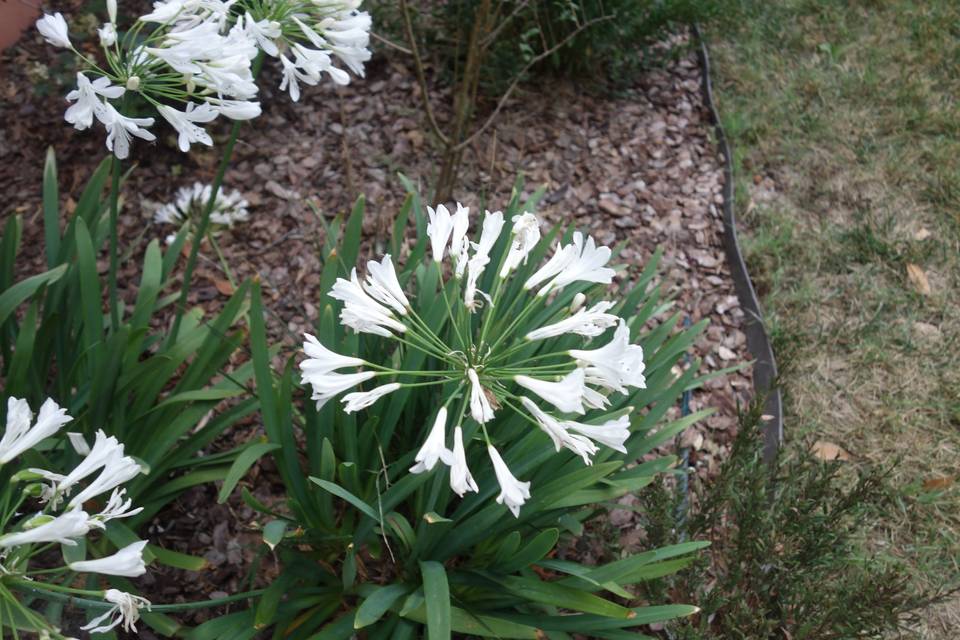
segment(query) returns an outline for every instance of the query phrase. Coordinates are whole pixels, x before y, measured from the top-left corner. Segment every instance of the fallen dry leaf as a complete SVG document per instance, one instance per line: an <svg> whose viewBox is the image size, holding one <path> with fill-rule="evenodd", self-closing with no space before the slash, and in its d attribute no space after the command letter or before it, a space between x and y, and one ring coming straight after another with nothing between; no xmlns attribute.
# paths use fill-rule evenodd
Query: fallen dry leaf
<svg viewBox="0 0 960 640"><path fill-rule="evenodd" d="M225 280L214 278L213 281L215 287L221 294L226 295L232 295L235 290L233 285L227 280Z"/></svg>
<svg viewBox="0 0 960 640"><path fill-rule="evenodd" d="M954 482L954 477L947 476L945 477L931 478L923 482L923 489L929 491L949 488Z"/></svg>
<svg viewBox="0 0 960 640"><path fill-rule="evenodd" d="M914 233L914 240L918 241L922 241L928 238L932 235L928 229L924 228L920 228L919 230Z"/></svg>
<svg viewBox="0 0 960 640"><path fill-rule="evenodd" d="M917 291L924 296L929 296L932 292L927 276L923 269L917 265L912 263L907 263L906 267L908 279Z"/></svg>
<svg viewBox="0 0 960 640"><path fill-rule="evenodd" d="M846 461L851 459L852 457L848 452L838 445L828 441L818 440L811 446L811 453L817 458L823 461L833 461L837 460Z"/></svg>

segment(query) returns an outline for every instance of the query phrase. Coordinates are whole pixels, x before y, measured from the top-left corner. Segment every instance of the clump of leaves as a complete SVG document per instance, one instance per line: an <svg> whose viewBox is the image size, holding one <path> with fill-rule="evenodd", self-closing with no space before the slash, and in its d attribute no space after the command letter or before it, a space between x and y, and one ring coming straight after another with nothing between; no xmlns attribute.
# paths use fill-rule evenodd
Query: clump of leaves
<svg viewBox="0 0 960 640"><path fill-rule="evenodd" d="M866 465L854 471L843 461L821 461L806 450L784 449L770 465L762 461L760 407L756 407L741 417L742 425L729 458L717 479L705 488L699 504L687 515L678 507L683 498L663 481L643 495L650 544L659 545L689 538L711 540L709 551L700 558L701 569L645 584L651 597L669 592L673 597L698 601L700 614L674 624L670 636L683 639L748 638L834 639L872 637L904 629L935 598L915 588L908 573L894 560L869 551L866 543L869 523L876 520L876 514L890 507L895 494L888 482L889 469Z"/></svg>

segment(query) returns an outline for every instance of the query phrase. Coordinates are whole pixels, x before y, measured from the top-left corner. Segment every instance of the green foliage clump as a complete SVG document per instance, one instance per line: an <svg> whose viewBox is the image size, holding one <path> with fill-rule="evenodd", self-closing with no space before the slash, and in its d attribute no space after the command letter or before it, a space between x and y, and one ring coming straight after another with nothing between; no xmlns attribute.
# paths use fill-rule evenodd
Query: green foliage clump
<svg viewBox="0 0 960 640"><path fill-rule="evenodd" d="M676 522L684 507L674 489L661 482L643 495L643 512L652 542L660 545L691 537L709 540L712 546L699 561L700 569L645 585L651 598L670 592L675 597L696 599L702 612L672 626L673 637L688 640L732 638L763 639L780 636L810 640L864 638L902 631L933 598L917 590L907 570L894 559L868 549L869 522L875 522L877 513L890 509L894 494L887 481L887 471L869 466L852 477L842 462L822 462L807 452L782 451L771 464L763 462L760 443L760 411L755 409L745 416L731 455L690 514Z"/></svg>
<svg viewBox="0 0 960 640"><path fill-rule="evenodd" d="M633 282L624 282L616 294L589 282L572 283L554 296L535 297L521 288L563 233L559 228L543 237L496 298L496 309L509 309L516 300L525 308L521 313L458 315L439 300L461 300L460 281L439 279L438 264L425 259L428 245L427 220L417 196L411 193L397 219L389 252L400 259L396 274L403 288L416 289L411 312L441 340L455 340L465 329L483 335L481 318L509 329L491 335L514 338L527 357L556 358L555 347L570 344L571 337L525 343L523 336L546 320L567 314L573 299L585 291L611 300L644 351L646 388L609 396L606 410L630 419L624 454L607 448L597 451L590 466L569 450L556 451L544 433L508 408L509 393L493 419L481 427L465 417L462 428L478 490L459 499L450 487L444 465L422 474L409 471L446 393L454 409L470 398L457 384L403 386L370 408L348 414L332 401L318 410L295 377L293 357L281 371L272 370L258 287L254 283L250 342L269 449L287 491L287 501L268 507L243 490L244 501L259 513L265 542L275 550L283 569L254 610L235 613L201 625L192 638L220 638L245 629L274 628L275 638L349 638L359 629L370 638L449 638L451 634L503 638L637 637L637 628L693 613L697 608L684 604L652 605L633 591L638 583L684 569L706 543L687 541L593 566L554 557L560 540L580 536L588 522L605 516L609 502L642 488L677 461L671 456L655 456L652 451L705 414L699 413L672 421L663 418L684 390L700 383L694 365L678 375L673 368L704 325L678 331L680 314L672 314L650 332L646 322L669 309L653 282L657 259ZM349 331L336 320L339 304L324 292L316 334L321 344L337 353L404 370L438 370L443 354L422 352L399 341ZM331 224L323 250L322 291L328 292L337 278L349 275L361 252L362 200L345 224ZM514 474L530 482L530 497L515 514L495 500L498 481L485 453L484 438L493 442ZM503 216L507 220L534 207L542 191L523 203L519 184ZM505 232L491 249L491 264L500 264L513 242ZM491 268L479 279L478 288L489 292L499 270ZM417 228L416 241L404 247L407 225Z"/></svg>

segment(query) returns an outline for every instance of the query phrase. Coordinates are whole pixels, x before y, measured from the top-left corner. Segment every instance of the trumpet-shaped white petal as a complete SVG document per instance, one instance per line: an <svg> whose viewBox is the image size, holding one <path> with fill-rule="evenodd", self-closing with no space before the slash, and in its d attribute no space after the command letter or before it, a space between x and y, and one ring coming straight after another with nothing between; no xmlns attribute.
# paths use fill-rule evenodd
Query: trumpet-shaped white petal
<svg viewBox="0 0 960 640"><path fill-rule="evenodd" d="M104 528L106 522L115 519L121 519L133 516L141 512L144 508L132 508L132 499L125 497L126 489L114 489L106 505L101 512L93 516L90 521L91 527Z"/></svg>
<svg viewBox="0 0 960 640"><path fill-rule="evenodd" d="M410 304L404 293L396 275L390 254L386 254L380 262L372 261L367 262L368 273L365 280L365 291L378 301L389 306L401 315L406 315Z"/></svg>
<svg viewBox="0 0 960 640"><path fill-rule="evenodd" d="M340 278L336 281L330 292L330 297L344 302L344 307L340 315L341 323L359 332L372 333L386 337L391 337L390 329L400 333L406 332L406 326L396 320L389 308L379 303L364 290L360 283L355 268L351 271L351 280Z"/></svg>
<svg viewBox="0 0 960 640"><path fill-rule="evenodd" d="M586 366L587 381L623 393L627 392L626 387L646 388L644 373L645 366L642 346L630 344L630 332L624 320L620 319L613 338L607 345L598 349L590 350L570 350L569 355Z"/></svg>
<svg viewBox="0 0 960 640"><path fill-rule="evenodd" d="M456 277L462 277L467 265L470 242L467 233L469 225L469 208L465 208L458 202L456 202L457 209L452 218L452 231L450 245L450 254L454 261Z"/></svg>
<svg viewBox="0 0 960 640"><path fill-rule="evenodd" d="M607 421L599 425L592 425L571 421L565 421L561 424L568 429L574 431L613 449L623 453L627 452L624 444L630 434L630 426L629 413L616 419Z"/></svg>
<svg viewBox="0 0 960 640"><path fill-rule="evenodd" d="M562 246L558 243L553 254L547 262L531 276L527 280L524 285L524 290L530 290L538 285L554 278L571 264L575 258L575 245L570 245Z"/></svg>
<svg viewBox="0 0 960 640"><path fill-rule="evenodd" d="M81 629L90 633L107 633L122 623L126 632L136 632L136 623L140 618L140 610L144 608L150 609L151 603L147 599L114 589L108 589L104 595L105 600L116 605L109 609L103 614L93 619Z"/></svg>
<svg viewBox="0 0 960 640"><path fill-rule="evenodd" d="M206 101L222 115L233 120L249 120L258 117L262 112L261 106L259 102L244 100L237 100L223 99L212 97L207 97Z"/></svg>
<svg viewBox="0 0 960 640"><path fill-rule="evenodd" d="M602 393L586 385L584 388L583 402L586 407L594 409L605 409L610 403L607 397Z"/></svg>
<svg viewBox="0 0 960 640"><path fill-rule="evenodd" d="M585 243L580 231L573 234L573 244L572 259L569 265L558 273L550 283L537 293L544 296L549 289L561 289L571 283L580 281L604 284L609 284L612 280L615 273L613 269L606 266L612 254L611 249L605 246L597 246L593 237L588 236Z"/></svg>
<svg viewBox="0 0 960 640"><path fill-rule="evenodd" d="M338 354L328 349L314 336L310 334L305 334L306 341L303 346L307 359L300 363L300 368L303 374L302 383L310 382L310 376L321 376L342 368L360 366L366 363L364 359Z"/></svg>
<svg viewBox="0 0 960 640"><path fill-rule="evenodd" d="M427 228L427 233L430 239L432 255L435 262L442 262L451 235L453 231L453 221L451 215L447 209L443 204L439 204L435 209L431 207L427 207L428 216L429 220Z"/></svg>
<svg viewBox="0 0 960 640"><path fill-rule="evenodd" d="M93 497L109 491L130 480L140 473L142 469L137 461L128 456L124 456L122 450L113 451L106 460L100 473L90 484L72 498L68 504L69 509L77 507Z"/></svg>
<svg viewBox="0 0 960 640"><path fill-rule="evenodd" d="M527 212L513 217L513 223L511 245L499 274L501 278L505 277L514 269L522 263L526 262L527 255L540 240L540 221L534 214Z"/></svg>
<svg viewBox="0 0 960 640"><path fill-rule="evenodd" d="M97 30L101 46L106 47L111 47L117 42L117 34L115 26L112 22L107 22L102 27Z"/></svg>
<svg viewBox="0 0 960 640"><path fill-rule="evenodd" d="M66 409L60 407L51 399L47 399L41 407L35 423L31 426L32 413L26 400L10 397L7 403L7 418L4 434L0 442L0 465L5 464L54 434L65 424L73 419L66 414Z"/></svg>
<svg viewBox="0 0 960 640"><path fill-rule="evenodd" d="M280 22L265 20L255 21L248 12L245 16L245 24L246 30L250 37L256 41L258 47L265 53L273 57L277 57L279 53L275 40L281 37L282 34Z"/></svg>
<svg viewBox="0 0 960 640"><path fill-rule="evenodd" d="M155 136L144 128L154 125L154 118L132 118L122 115L109 103L105 103L102 112L95 112L96 117L104 124L108 132L106 143L108 150L112 151L118 159L126 159L129 155L131 136L135 136L148 141L155 141Z"/></svg>
<svg viewBox="0 0 960 640"><path fill-rule="evenodd" d="M191 144L196 143L212 146L213 142L209 134L195 123L208 123L214 120L220 112L207 103L198 103L189 102L183 112L166 105L159 105L157 109L161 116L169 122L178 133L178 146L182 152L188 152Z"/></svg>
<svg viewBox="0 0 960 640"><path fill-rule="evenodd" d="M482 424L488 422L493 419L494 415L493 409L486 395L485 390L480 383L479 378L475 370L472 368L467 371L468 378L471 383L470 407L472 416L477 422Z"/></svg>
<svg viewBox="0 0 960 640"><path fill-rule="evenodd" d="M554 337L568 333L572 333L588 337L600 335L608 328L617 324L619 318L615 315L606 312L614 306L614 302L602 301L587 309L581 309L573 315L558 322L532 331L526 335L526 339L531 341Z"/></svg>
<svg viewBox="0 0 960 640"><path fill-rule="evenodd" d="M71 445L77 454L85 456L90 453L91 449L82 433L75 432L67 432L66 435Z"/></svg>
<svg viewBox="0 0 960 640"><path fill-rule="evenodd" d="M501 491L495 501L508 507L515 517L519 517L520 508L530 496L530 482L521 482L513 475L495 447L488 445L488 450Z"/></svg>
<svg viewBox="0 0 960 640"><path fill-rule="evenodd" d="M605 266L611 257L611 249L605 246L597 247L593 238L589 236L584 244L583 233L577 232L573 234L573 243L564 247L558 247L551 259L526 282L524 286L528 290L544 282L548 282L538 292L537 296L544 296L551 290L560 289L569 284L579 281L608 284L612 281L615 271Z"/></svg>
<svg viewBox="0 0 960 640"><path fill-rule="evenodd" d="M57 492L63 495L68 494L74 485L105 465L116 456L121 458L124 453L124 446L113 436L107 436L102 430L98 430L95 436L95 441L91 450L78 465L57 484Z"/></svg>
<svg viewBox="0 0 960 640"><path fill-rule="evenodd" d="M68 107L63 118L78 130L85 130L91 126L95 114L101 113L104 109L104 98L118 99L125 91L124 87L112 85L107 77L98 77L92 83L83 73L77 72L77 88L67 94L66 99L74 104Z"/></svg>
<svg viewBox="0 0 960 640"><path fill-rule="evenodd" d="M584 463L588 465L593 464L590 458L598 449L592 441L582 435L572 434L567 431L568 422L561 422L543 411L529 398L521 397L521 404L532 414L543 430L552 440L557 451L564 447L572 451L583 459Z"/></svg>
<svg viewBox="0 0 960 640"><path fill-rule="evenodd" d="M478 487L467 465L461 427L457 425L454 430L454 446L452 452L452 459L450 463L450 484L451 490L461 497L468 491L478 492Z"/></svg>
<svg viewBox="0 0 960 640"><path fill-rule="evenodd" d="M316 401L319 410L325 403L340 393L375 376L375 372L362 372L350 374L339 374L330 372L325 374L313 375L304 374L303 381L309 383L313 389L312 400Z"/></svg>
<svg viewBox="0 0 960 640"><path fill-rule="evenodd" d="M71 562L68 566L73 571L125 577L139 577L147 572L143 558L143 551L148 542L144 541L137 541L123 548L111 555L99 559Z"/></svg>
<svg viewBox="0 0 960 640"><path fill-rule="evenodd" d="M436 465L438 461L442 461L446 464L451 464L453 461L451 452L445 446L445 431L447 415L446 407L441 407L427 438L415 457L415 464L408 470L412 473L417 474L432 470Z"/></svg>
<svg viewBox="0 0 960 640"><path fill-rule="evenodd" d="M499 211L493 212L486 211L479 242L473 244L475 254L467 261L467 280L464 290L464 304L472 312L477 310L476 296L477 292L477 281L490 261L490 253L503 228L504 222L503 214Z"/></svg>
<svg viewBox="0 0 960 640"><path fill-rule="evenodd" d="M389 383L376 387L371 390L363 392L355 392L348 394L342 398L345 413L352 413L370 406L382 397L397 390L402 386L398 383Z"/></svg>
<svg viewBox="0 0 960 640"><path fill-rule="evenodd" d="M85 536L90 530L88 514L80 510L71 510L33 528L19 532L0 536L0 548L14 547L28 544L54 542L69 546L76 546L76 539Z"/></svg>
<svg viewBox="0 0 960 640"><path fill-rule="evenodd" d="M555 382L543 380L522 375L515 376L514 380L523 387L535 393L562 412L584 413L583 398L585 383L585 372L578 367L565 376L559 381Z"/></svg>
<svg viewBox="0 0 960 640"><path fill-rule="evenodd" d="M46 14L35 23L38 30L48 43L54 46L62 48L73 48L69 38L68 26L64 18L60 12L57 12L52 15Z"/></svg>

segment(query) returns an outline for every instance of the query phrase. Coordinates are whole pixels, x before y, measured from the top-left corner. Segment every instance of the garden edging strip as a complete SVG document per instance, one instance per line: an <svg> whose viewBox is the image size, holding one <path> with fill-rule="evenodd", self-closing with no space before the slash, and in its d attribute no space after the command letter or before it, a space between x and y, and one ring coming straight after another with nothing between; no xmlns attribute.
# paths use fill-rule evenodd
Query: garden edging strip
<svg viewBox="0 0 960 640"><path fill-rule="evenodd" d="M713 123L718 147L723 160L724 183L722 193L723 200L724 250L734 283L736 294L746 315L744 328L748 349L755 359L753 370L753 384L757 397L765 397L764 450L764 459L770 461L776 454L783 440L783 412L781 390L776 386L778 376L775 358L763 318L757 295L748 272L739 243L736 227L732 152L714 101L709 54L700 27L694 23L692 30L697 45L701 71L703 97Z"/></svg>

